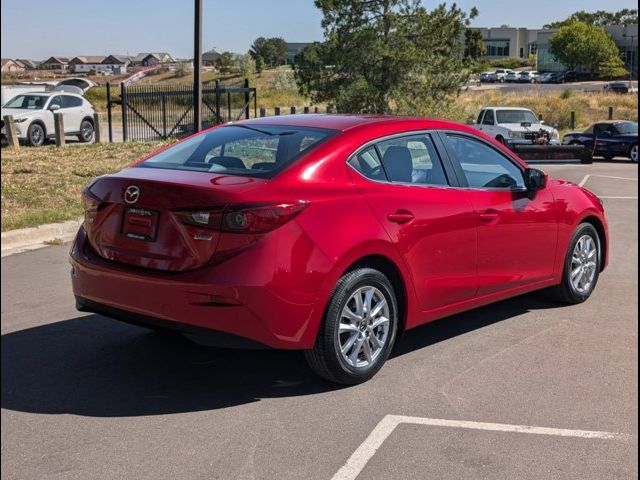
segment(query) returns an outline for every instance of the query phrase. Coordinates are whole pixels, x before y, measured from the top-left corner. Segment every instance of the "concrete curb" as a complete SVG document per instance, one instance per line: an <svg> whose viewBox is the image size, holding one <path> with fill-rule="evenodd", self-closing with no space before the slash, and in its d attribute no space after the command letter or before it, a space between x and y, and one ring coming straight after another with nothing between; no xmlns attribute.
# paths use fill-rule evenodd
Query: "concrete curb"
<svg viewBox="0 0 640 480"><path fill-rule="evenodd" d="M60 240L63 242L71 241L82 223L82 218L76 220L72 220L60 223L42 225L37 227L27 228L7 231L1 233L1 257L9 256L13 254L45 247L45 242L56 240Z"/></svg>

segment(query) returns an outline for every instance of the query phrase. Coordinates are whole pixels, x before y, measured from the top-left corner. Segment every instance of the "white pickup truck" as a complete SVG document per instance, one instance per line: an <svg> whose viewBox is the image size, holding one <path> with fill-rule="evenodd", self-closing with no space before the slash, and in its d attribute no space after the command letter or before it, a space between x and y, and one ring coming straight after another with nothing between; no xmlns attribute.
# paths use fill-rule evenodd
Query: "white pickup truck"
<svg viewBox="0 0 640 480"><path fill-rule="evenodd" d="M560 138L558 130L551 126L545 125L532 111L528 109L508 107L485 107L480 112L473 126L477 129L503 143L517 143L530 144L535 142L541 129L546 133L550 144L561 144Z"/></svg>

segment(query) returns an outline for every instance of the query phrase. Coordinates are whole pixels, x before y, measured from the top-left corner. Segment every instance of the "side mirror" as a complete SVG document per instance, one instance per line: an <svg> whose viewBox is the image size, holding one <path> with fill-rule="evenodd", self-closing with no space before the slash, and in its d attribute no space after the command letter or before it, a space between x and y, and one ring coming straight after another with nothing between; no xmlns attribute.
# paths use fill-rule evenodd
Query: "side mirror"
<svg viewBox="0 0 640 480"><path fill-rule="evenodd" d="M52 105L47 109L49 110L53 112L54 112L60 109L61 108L60 105L56 104Z"/></svg>
<svg viewBox="0 0 640 480"><path fill-rule="evenodd" d="M524 179L526 188L530 191L534 191L542 189L546 187L548 177L546 173L540 170L533 168L527 168L524 173Z"/></svg>
<svg viewBox="0 0 640 480"><path fill-rule="evenodd" d="M543 124L544 126L545 122L544 120L540 120L539 122L542 126Z"/></svg>

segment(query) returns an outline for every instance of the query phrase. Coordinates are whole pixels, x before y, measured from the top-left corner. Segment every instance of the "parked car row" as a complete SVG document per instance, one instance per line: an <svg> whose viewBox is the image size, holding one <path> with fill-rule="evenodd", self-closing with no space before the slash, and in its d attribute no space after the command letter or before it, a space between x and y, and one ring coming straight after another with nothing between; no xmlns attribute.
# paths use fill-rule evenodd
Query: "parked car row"
<svg viewBox="0 0 640 480"><path fill-rule="evenodd" d="M552 83L559 84L569 82L574 82L578 80L576 73L572 71L556 72L548 72L540 73L534 70L526 70L518 71L506 69L498 69L493 72L489 71L480 73L480 83L487 83Z"/></svg>

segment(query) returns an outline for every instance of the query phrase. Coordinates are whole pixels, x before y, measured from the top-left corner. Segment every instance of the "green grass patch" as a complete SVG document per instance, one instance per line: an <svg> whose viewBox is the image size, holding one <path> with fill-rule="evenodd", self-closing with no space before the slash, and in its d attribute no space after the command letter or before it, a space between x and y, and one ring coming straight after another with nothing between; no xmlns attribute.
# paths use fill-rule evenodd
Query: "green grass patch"
<svg viewBox="0 0 640 480"><path fill-rule="evenodd" d="M162 142L149 143L127 142L127 143L75 145L64 148L58 148L52 145L36 148L23 147L18 150L2 149L1 162L2 184L1 182L2 218L1 227L2 231L64 221L77 218L82 214L80 192L95 176L116 172L137 159L163 146Z"/></svg>

